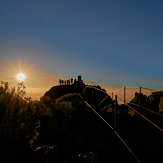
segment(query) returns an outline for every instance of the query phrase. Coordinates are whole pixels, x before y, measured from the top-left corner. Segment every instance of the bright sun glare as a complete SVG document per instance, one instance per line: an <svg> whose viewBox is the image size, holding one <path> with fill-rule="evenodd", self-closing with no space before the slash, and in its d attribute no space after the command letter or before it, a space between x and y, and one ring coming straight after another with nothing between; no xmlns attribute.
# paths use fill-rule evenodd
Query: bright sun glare
<svg viewBox="0 0 163 163"><path fill-rule="evenodd" d="M24 81L25 77L23 73L19 73L17 76L17 80L20 81Z"/></svg>

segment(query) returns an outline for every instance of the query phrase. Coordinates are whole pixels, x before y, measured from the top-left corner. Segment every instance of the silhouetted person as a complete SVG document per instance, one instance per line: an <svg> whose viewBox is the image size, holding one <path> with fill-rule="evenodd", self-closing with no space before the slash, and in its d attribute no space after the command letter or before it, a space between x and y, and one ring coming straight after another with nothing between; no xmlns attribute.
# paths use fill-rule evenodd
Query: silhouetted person
<svg viewBox="0 0 163 163"><path fill-rule="evenodd" d="M79 84L83 84L82 76L80 74L78 77L78 82Z"/></svg>
<svg viewBox="0 0 163 163"><path fill-rule="evenodd" d="M67 84L70 85L70 80L67 80Z"/></svg>
<svg viewBox="0 0 163 163"><path fill-rule="evenodd" d="M59 79L59 83L61 86L62 82L61 79Z"/></svg>
<svg viewBox="0 0 163 163"><path fill-rule="evenodd" d="M78 77L78 81L81 81L82 80L82 76L80 74Z"/></svg>
<svg viewBox="0 0 163 163"><path fill-rule="evenodd" d="M97 84L96 88L100 89L102 88L98 85Z"/></svg>
<svg viewBox="0 0 163 163"><path fill-rule="evenodd" d="M78 83L77 82L76 78L75 80L74 78L74 84Z"/></svg>
<svg viewBox="0 0 163 163"><path fill-rule="evenodd" d="M73 78L70 79L71 83L72 85L73 83Z"/></svg>

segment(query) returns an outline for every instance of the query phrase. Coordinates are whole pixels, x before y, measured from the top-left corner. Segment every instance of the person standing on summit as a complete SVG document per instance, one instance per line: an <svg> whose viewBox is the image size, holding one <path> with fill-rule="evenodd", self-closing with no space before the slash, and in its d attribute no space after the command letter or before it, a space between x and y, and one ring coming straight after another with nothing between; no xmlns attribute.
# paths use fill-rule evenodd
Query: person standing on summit
<svg viewBox="0 0 163 163"><path fill-rule="evenodd" d="M82 76L80 74L78 77L78 83L83 84Z"/></svg>

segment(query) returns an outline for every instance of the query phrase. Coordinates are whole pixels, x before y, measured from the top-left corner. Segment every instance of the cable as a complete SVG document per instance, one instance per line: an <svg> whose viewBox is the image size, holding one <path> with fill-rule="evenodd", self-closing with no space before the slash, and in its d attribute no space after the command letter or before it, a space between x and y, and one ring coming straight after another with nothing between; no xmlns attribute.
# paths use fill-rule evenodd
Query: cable
<svg viewBox="0 0 163 163"><path fill-rule="evenodd" d="M126 89L139 89L139 87L138 87L134 86L136 87L132 86L126 86Z"/></svg>
<svg viewBox="0 0 163 163"><path fill-rule="evenodd" d="M141 88L152 91L163 91L162 89L155 89L142 87Z"/></svg>
<svg viewBox="0 0 163 163"><path fill-rule="evenodd" d="M124 103L124 100L122 99L118 96L117 95L118 100L119 100Z"/></svg>
<svg viewBox="0 0 163 163"><path fill-rule="evenodd" d="M123 88L120 88L112 91L113 93L118 92Z"/></svg>
<svg viewBox="0 0 163 163"><path fill-rule="evenodd" d="M127 97L130 101L131 100L135 97L132 95L131 95Z"/></svg>

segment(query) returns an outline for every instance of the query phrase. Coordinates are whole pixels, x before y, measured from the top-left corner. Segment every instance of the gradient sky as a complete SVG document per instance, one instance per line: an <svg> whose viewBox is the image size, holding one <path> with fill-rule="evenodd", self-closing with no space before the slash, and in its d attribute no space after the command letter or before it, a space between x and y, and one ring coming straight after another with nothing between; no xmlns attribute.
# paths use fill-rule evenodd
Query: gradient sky
<svg viewBox="0 0 163 163"><path fill-rule="evenodd" d="M163 89L163 0L0 0L0 6L0 80L6 80L14 83L16 73L20 71L24 72L27 77L26 82L29 89L43 89L56 84L58 78L62 77L67 78L71 76L75 77L76 75L81 74L85 80L114 85L127 85L140 86Z"/></svg>

